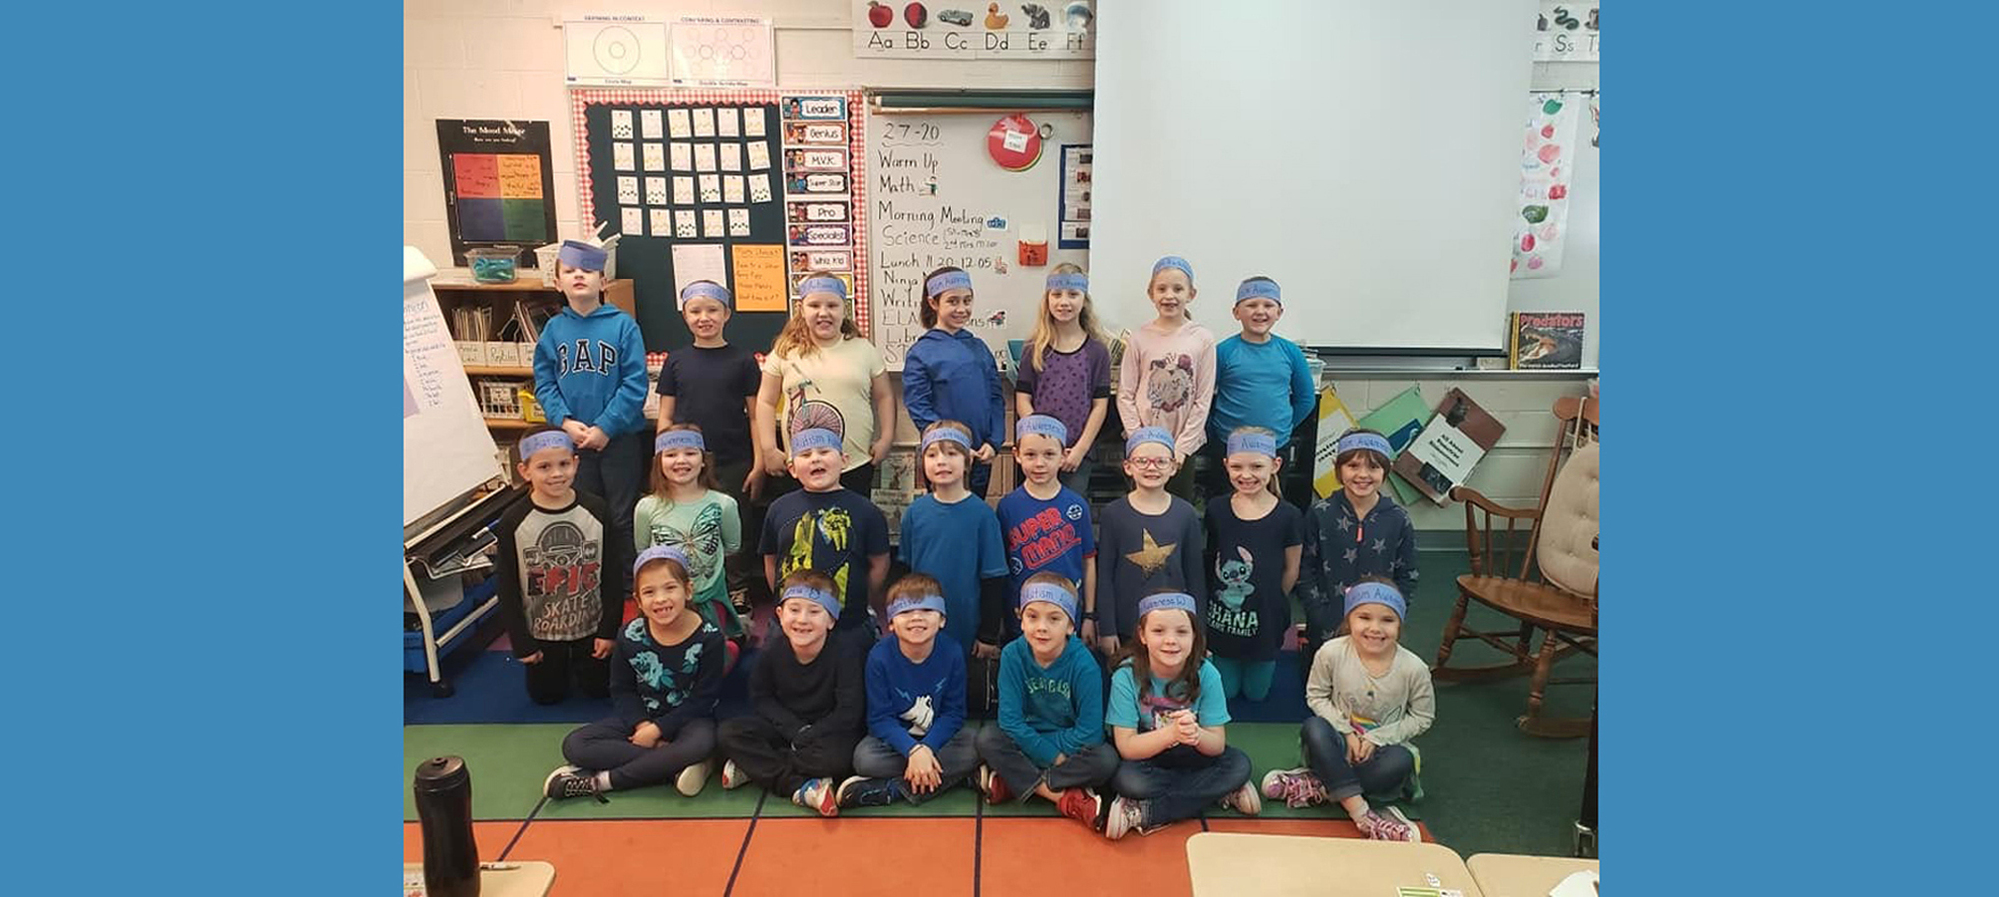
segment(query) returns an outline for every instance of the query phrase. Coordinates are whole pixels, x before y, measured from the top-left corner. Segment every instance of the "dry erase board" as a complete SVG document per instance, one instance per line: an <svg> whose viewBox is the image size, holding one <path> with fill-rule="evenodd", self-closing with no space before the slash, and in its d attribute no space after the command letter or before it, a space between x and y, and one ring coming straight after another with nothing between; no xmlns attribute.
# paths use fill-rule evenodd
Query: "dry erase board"
<svg viewBox="0 0 1999 897"><path fill-rule="evenodd" d="M404 482L403 522L405 526L501 474L495 443L474 400L465 372L429 283L437 269L417 248L404 247L404 351L403 380Z"/></svg>
<svg viewBox="0 0 1999 897"><path fill-rule="evenodd" d="M924 331L919 316L923 274L946 263L966 269L974 281L975 313L971 328L997 355L1005 352L1010 339L1024 339L1031 334L1048 271L1060 261L1087 265L1088 249L1060 247L1065 198L1062 147L1091 142L1091 117L1088 113L1027 111L1026 116L1039 127L1041 155L1033 165L1019 172L1005 169L988 153L988 133L1004 113L899 113L869 111L867 161L870 168L867 200L872 246L869 259L874 326L870 334L891 369L900 369L905 352ZM1021 242L1037 238L1046 243L1046 264L1022 265Z"/></svg>
<svg viewBox="0 0 1999 897"><path fill-rule="evenodd" d="M861 190L850 188L863 173L858 94L838 91L801 95L762 90L577 90L572 92L583 222L593 228L604 222L604 236L618 234L616 276L633 280L636 315L648 352L667 351L691 342L678 308L679 289L696 279L714 280L731 290L737 306L726 337L757 352L768 348L789 317L793 287L806 263L856 257L864 247ZM854 282L857 316L865 328L865 277L856 277L850 263L841 273Z"/></svg>

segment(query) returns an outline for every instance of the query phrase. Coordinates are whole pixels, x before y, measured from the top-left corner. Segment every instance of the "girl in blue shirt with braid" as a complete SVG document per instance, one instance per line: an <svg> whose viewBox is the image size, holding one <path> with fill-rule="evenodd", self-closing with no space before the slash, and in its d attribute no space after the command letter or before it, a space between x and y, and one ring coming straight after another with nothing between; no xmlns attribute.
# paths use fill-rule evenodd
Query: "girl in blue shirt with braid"
<svg viewBox="0 0 1999 897"><path fill-rule="evenodd" d="M973 290L969 274L960 268L944 266L926 276L920 320L928 329L905 354L903 374L904 402L914 426L921 432L940 420L961 421L971 433L972 461L966 483L973 497L984 500L990 478L990 463L1004 439L1006 429L1003 390L994 356L983 340L966 329L972 318Z"/></svg>

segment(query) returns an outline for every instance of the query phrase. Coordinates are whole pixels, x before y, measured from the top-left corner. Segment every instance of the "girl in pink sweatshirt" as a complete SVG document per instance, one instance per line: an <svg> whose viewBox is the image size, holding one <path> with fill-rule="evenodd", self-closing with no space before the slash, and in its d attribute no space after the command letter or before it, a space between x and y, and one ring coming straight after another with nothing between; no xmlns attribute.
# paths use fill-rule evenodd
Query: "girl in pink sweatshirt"
<svg viewBox="0 0 1999 897"><path fill-rule="evenodd" d="M1189 262L1177 256L1165 256L1155 263L1146 291L1159 316L1131 333L1119 367L1117 405L1126 436L1144 426L1162 427L1174 435L1177 471L1165 486L1168 492L1193 501L1193 466L1187 462L1206 441L1205 428L1212 400L1216 365L1216 340L1212 331L1192 320L1187 308L1196 295Z"/></svg>

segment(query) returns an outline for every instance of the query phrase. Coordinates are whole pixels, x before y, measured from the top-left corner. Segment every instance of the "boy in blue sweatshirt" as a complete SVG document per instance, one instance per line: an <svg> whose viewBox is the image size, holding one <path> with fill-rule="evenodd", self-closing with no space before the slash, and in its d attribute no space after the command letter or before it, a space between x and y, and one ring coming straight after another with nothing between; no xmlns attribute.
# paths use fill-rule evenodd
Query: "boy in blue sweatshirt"
<svg viewBox="0 0 1999 897"><path fill-rule="evenodd" d="M1023 636L1002 648L999 675L999 723L982 728L977 739L978 752L985 765L980 771L980 783L991 804L1038 795L1056 804L1062 814L1097 829L1104 802L1091 790L1103 787L1117 771L1120 759L1116 749L1104 741L1102 673L1093 655L1073 633L1078 604L1073 584L1059 573L1043 572L1030 577L1022 586L1019 611Z"/></svg>
<svg viewBox="0 0 1999 897"><path fill-rule="evenodd" d="M888 805L899 797L917 805L968 779L979 765L972 729L966 728L966 669L963 653L954 644L937 651L937 636L944 624L945 608L941 585L929 575L911 572L890 589L888 604L891 635L878 640L867 657L865 672L868 735L853 750L853 768L857 774L841 783L837 797L840 807Z"/></svg>
<svg viewBox="0 0 1999 897"><path fill-rule="evenodd" d="M1259 276L1246 279L1238 286L1233 315L1242 325L1242 331L1220 342L1216 348L1215 394L1207 422L1208 439L1202 450L1200 470L1204 496L1226 491L1222 452L1229 433L1246 425L1275 431L1284 473L1282 487L1284 497L1303 508L1311 497L1298 486L1308 480L1312 466L1285 449L1296 427L1316 411L1318 395L1305 355L1298 345L1271 332L1284 313L1278 284L1269 278Z"/></svg>
<svg viewBox="0 0 1999 897"><path fill-rule="evenodd" d="M1006 429L1005 400L995 358L983 340L966 329L972 318L973 290L968 272L947 265L927 275L920 321L928 329L906 352L903 371L904 403L918 433L940 419L961 421L971 430L974 461L967 480L972 495L984 500L990 480L990 463L1004 441Z"/></svg>
<svg viewBox="0 0 1999 897"><path fill-rule="evenodd" d="M533 365L536 398L549 422L565 431L578 449L577 487L606 499L615 544L631 544L634 509L644 481L649 452L642 409L648 384L640 328L632 317L601 301L607 252L591 244L569 239L558 252L557 283L568 304L545 325L534 350Z"/></svg>

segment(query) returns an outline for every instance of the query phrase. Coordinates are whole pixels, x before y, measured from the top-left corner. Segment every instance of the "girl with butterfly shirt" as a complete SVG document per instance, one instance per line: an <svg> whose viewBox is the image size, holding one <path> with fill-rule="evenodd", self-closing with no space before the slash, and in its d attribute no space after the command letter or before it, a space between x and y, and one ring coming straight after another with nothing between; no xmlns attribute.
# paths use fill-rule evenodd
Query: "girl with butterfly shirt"
<svg viewBox="0 0 1999 897"><path fill-rule="evenodd" d="M659 545L675 545L685 550L693 593L691 603L699 615L739 646L744 630L740 617L730 601L724 568L725 556L741 549L741 524L736 500L720 489L701 427L693 424L671 424L657 435L651 477L652 493L638 500L634 517L635 548L640 551Z"/></svg>

